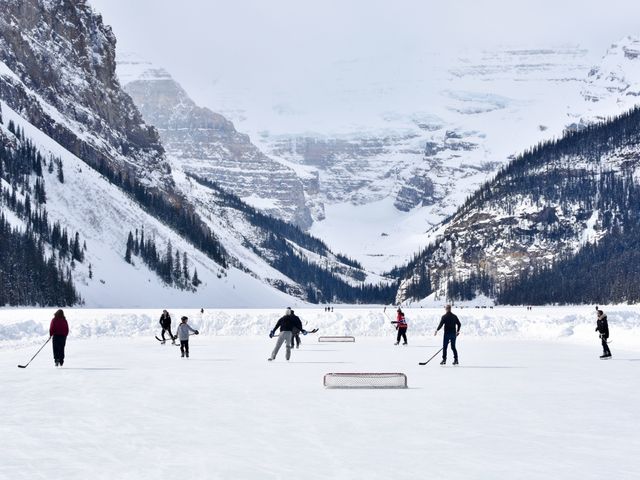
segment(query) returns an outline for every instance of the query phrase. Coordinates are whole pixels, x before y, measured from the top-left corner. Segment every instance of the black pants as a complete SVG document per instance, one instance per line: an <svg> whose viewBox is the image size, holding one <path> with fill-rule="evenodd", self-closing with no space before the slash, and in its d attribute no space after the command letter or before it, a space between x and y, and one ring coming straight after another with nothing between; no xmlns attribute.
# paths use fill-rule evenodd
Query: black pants
<svg viewBox="0 0 640 480"><path fill-rule="evenodd" d="M454 356L454 360L457 361L458 359L458 353L456 349L456 337L457 337L456 333L450 334L445 333L443 339L443 360L446 360L447 356L447 348L449 343L451 343L451 347Z"/></svg>
<svg viewBox="0 0 640 480"><path fill-rule="evenodd" d="M602 345L603 349L603 353L606 355L611 355L611 353L607 343L607 337L603 336L601 336Z"/></svg>
<svg viewBox="0 0 640 480"><path fill-rule="evenodd" d="M299 333L292 333L292 340L291 345L293 348L294 344L299 348L301 341L299 335Z"/></svg>
<svg viewBox="0 0 640 480"><path fill-rule="evenodd" d="M404 343L407 343L406 330L408 329L404 328L398 328L397 338L397 342L399 343L401 338L405 339L404 340Z"/></svg>
<svg viewBox="0 0 640 480"><path fill-rule="evenodd" d="M64 351L66 343L66 336L60 335L54 335L52 338L53 353L54 361L59 364L62 365L64 361L65 355Z"/></svg>
<svg viewBox="0 0 640 480"><path fill-rule="evenodd" d="M189 355L189 341L187 340L180 340L180 350L183 356L186 354L187 358Z"/></svg>
<svg viewBox="0 0 640 480"><path fill-rule="evenodd" d="M165 339L165 332L169 332L168 333L172 340L175 340L175 338L171 332L170 327L162 327L162 331L161 335L163 342Z"/></svg>

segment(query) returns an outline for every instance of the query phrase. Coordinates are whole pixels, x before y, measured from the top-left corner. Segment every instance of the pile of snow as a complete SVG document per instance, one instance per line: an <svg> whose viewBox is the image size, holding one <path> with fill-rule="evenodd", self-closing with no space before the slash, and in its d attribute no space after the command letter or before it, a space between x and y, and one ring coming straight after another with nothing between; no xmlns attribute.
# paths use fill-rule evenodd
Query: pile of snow
<svg viewBox="0 0 640 480"><path fill-rule="evenodd" d="M535 307L531 310L521 307L470 308L453 309L461 320L463 337L486 337L529 340L562 341L591 344L598 342L595 326L595 312L593 306L574 306L570 307ZM295 308L306 329L319 328L319 335L348 335L357 337L394 337L395 331L390 321L395 318L395 309L380 306L358 307L339 306L332 312L326 312L321 308ZM158 321L162 310L68 309L64 311L68 320L73 338L117 337L152 337L160 332ZM280 309L210 309L201 313L199 309L170 310L174 330L182 315L188 316L190 324L204 335L215 336L266 336L284 311ZM43 341L48 334L48 325L55 309L12 309L0 311L0 347L18 346ZM617 347L640 349L640 310L631 306L616 306L604 309L608 316L612 339ZM409 324L408 334L411 344L411 337L432 335L444 311L440 308L404 308ZM308 336L310 340L316 342L315 336Z"/></svg>

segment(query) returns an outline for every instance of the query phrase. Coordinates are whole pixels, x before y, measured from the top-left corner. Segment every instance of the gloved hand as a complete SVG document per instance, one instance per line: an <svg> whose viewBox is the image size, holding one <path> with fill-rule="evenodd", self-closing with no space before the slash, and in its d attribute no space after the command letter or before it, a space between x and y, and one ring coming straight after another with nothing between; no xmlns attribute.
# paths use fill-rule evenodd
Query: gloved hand
<svg viewBox="0 0 640 480"><path fill-rule="evenodd" d="M199 331L197 330L195 330L195 334L198 335L199 335Z"/></svg>
<svg viewBox="0 0 640 480"><path fill-rule="evenodd" d="M309 333L305 330L302 330L303 335L307 335Z"/></svg>
<svg viewBox="0 0 640 480"><path fill-rule="evenodd" d="M437 336L437 332L438 334L437 329L434 333L434 336Z"/></svg>
<svg viewBox="0 0 640 480"><path fill-rule="evenodd" d="M273 338L274 334L274 331L272 331L269 333L269 337L272 338Z"/></svg>

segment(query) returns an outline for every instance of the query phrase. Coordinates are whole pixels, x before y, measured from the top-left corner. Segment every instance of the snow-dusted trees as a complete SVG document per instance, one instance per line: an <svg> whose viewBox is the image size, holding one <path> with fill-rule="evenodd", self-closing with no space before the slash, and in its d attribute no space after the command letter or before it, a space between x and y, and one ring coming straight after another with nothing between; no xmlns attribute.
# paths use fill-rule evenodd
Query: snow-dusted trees
<svg viewBox="0 0 640 480"><path fill-rule="evenodd" d="M25 137L23 129L10 122L8 129L16 138L15 144L0 144L0 177L6 182L0 188L0 273L0 305L52 305L65 306L77 303L80 299L72 284L71 271L76 262L83 262L85 249L81 248L80 237L78 232L70 239L68 231L57 222L52 225L49 221L46 205L45 179L43 173L44 158L29 139ZM18 229L11 226L3 212L4 208L9 210L24 223L27 229Z"/></svg>
<svg viewBox="0 0 640 480"><path fill-rule="evenodd" d="M130 231L127 238L125 258L126 261L133 264L133 257L138 255L150 269L157 273L160 278L167 284L180 289L193 289L201 283L197 278L197 272L194 270L193 278L189 272L189 264L187 252L181 252L173 247L171 240L168 241L163 255L159 254L157 245L154 238L145 237L144 229L141 229L140 239L138 239L138 229L135 235Z"/></svg>

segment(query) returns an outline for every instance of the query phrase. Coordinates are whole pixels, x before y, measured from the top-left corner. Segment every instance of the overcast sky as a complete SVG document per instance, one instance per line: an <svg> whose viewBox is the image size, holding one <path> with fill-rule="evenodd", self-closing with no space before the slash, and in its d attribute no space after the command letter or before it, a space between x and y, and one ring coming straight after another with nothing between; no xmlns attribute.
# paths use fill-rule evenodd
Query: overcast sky
<svg viewBox="0 0 640 480"><path fill-rule="evenodd" d="M321 78L338 62L373 57L383 71L387 61L401 57L410 63L413 56L429 51L449 52L458 48L489 48L497 45L541 47L566 44L585 46L600 57L611 43L627 35L639 34L640 2L629 0L438 0L204 0L89 0L118 37L118 49L136 53L169 70L197 100L212 99L206 92L222 79L228 85L236 82L246 88L271 79L279 82L305 75L309 78Z"/></svg>

